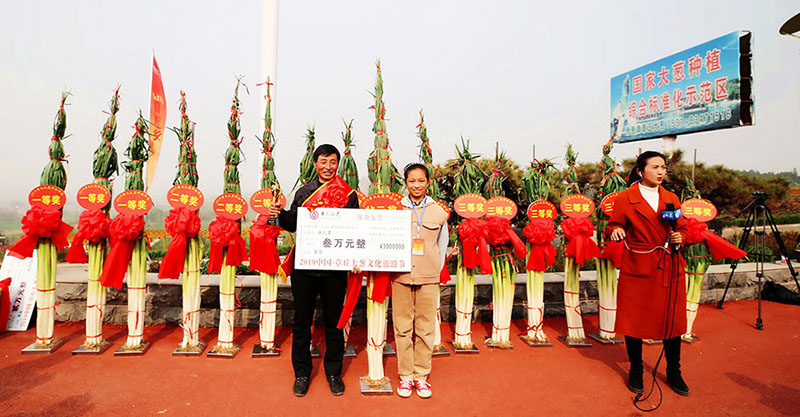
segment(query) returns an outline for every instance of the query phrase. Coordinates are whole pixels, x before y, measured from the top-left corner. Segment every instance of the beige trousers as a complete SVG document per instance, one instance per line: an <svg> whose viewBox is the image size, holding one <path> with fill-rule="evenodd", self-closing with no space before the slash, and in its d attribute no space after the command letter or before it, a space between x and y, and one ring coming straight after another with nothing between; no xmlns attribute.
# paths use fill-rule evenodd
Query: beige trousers
<svg viewBox="0 0 800 417"><path fill-rule="evenodd" d="M398 373L401 380L415 380L425 381L431 370L431 362L436 320L436 299L439 295L439 284L408 285L392 281L392 314L397 354ZM414 333L416 337L412 340Z"/></svg>

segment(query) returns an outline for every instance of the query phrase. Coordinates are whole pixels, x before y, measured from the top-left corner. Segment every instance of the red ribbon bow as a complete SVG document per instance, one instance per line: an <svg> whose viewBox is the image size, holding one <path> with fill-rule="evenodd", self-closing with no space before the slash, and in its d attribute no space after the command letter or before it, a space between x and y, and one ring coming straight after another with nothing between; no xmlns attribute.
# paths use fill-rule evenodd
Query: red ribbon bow
<svg viewBox="0 0 800 417"><path fill-rule="evenodd" d="M88 258L84 246L84 242L87 241L91 244L105 243L105 241L108 237L110 221L109 217L102 210L87 210L81 213L77 227L78 231L72 242L69 250L66 256L67 263L88 263Z"/></svg>
<svg viewBox="0 0 800 417"><path fill-rule="evenodd" d="M337 328L341 329L345 327L351 316L357 303L359 294L362 286L363 279L367 276L367 272L362 271L362 272L358 274L348 273L347 286L345 302L337 324Z"/></svg>
<svg viewBox="0 0 800 417"><path fill-rule="evenodd" d="M210 250L208 271L211 273L220 273L223 259L223 250L227 247L227 256L225 260L225 265L230 266L237 266L248 259L247 248L244 240L241 236L239 224L233 220L218 216L215 221L212 221L209 226Z"/></svg>
<svg viewBox="0 0 800 417"><path fill-rule="evenodd" d="M709 230L707 224L698 220L691 218L687 218L687 244L693 244L705 242L709 249L713 258L717 260L724 258L738 259L747 255L747 253Z"/></svg>
<svg viewBox="0 0 800 417"><path fill-rule="evenodd" d="M141 237L145 224L144 219L140 217L128 214L119 214L110 222L109 231L109 238L111 243L110 250L106 259L102 273L99 280L103 286L121 289L124 276L130 262L135 241Z"/></svg>
<svg viewBox="0 0 800 417"><path fill-rule="evenodd" d="M510 241L517 257L524 259L527 255L527 250L524 243L513 230L508 219L503 218L496 216L492 216L486 221L486 225L488 232L488 236L487 240L490 245L494 247L504 245Z"/></svg>
<svg viewBox="0 0 800 417"><path fill-rule="evenodd" d="M34 249L41 239L50 239L57 249L62 249L68 245L67 237L73 227L65 223L61 219L62 213L58 210L49 210L38 207L32 207L26 213L22 220L22 230L24 234L21 239L9 249L11 255L21 259L32 257Z"/></svg>
<svg viewBox="0 0 800 417"><path fill-rule="evenodd" d="M185 207L179 207L171 209L165 220L165 228L172 238L170 244L159 269L158 278L164 278L177 279L184 268L187 246L187 240L193 238L197 237L201 227L201 221L197 213Z"/></svg>
<svg viewBox="0 0 800 417"><path fill-rule="evenodd" d="M597 245L591 238L594 231L594 227L591 221L587 218L567 218L561 223L561 227L567 240L567 247L565 253L568 256L573 257L576 263L582 267L587 260L600 256L600 251Z"/></svg>
<svg viewBox="0 0 800 417"><path fill-rule="evenodd" d="M487 274L492 273L492 267L486 239L488 234L486 221L482 219L472 218L463 221L458 227L458 232L462 248L462 258L463 266L470 269L480 266L482 273Z"/></svg>
<svg viewBox="0 0 800 417"><path fill-rule="evenodd" d="M280 226L266 224L270 217L266 215L259 215L250 228L250 269L264 273L273 274L277 273L280 262L276 241L282 230Z"/></svg>
<svg viewBox="0 0 800 417"><path fill-rule="evenodd" d="M606 247L602 251L600 257L604 259L610 260L616 268L621 268L621 261L624 248L624 244L623 241L614 241L610 240L606 242Z"/></svg>
<svg viewBox="0 0 800 417"><path fill-rule="evenodd" d="M532 271L542 272L555 263L556 256L557 252L552 242L555 237L555 233L552 220L542 219L532 219L530 223L522 230L530 245L530 250L528 259L526 269Z"/></svg>
<svg viewBox="0 0 800 417"><path fill-rule="evenodd" d="M0 281L0 333L6 330L8 323L10 311L10 298L9 287L12 280L10 277Z"/></svg>

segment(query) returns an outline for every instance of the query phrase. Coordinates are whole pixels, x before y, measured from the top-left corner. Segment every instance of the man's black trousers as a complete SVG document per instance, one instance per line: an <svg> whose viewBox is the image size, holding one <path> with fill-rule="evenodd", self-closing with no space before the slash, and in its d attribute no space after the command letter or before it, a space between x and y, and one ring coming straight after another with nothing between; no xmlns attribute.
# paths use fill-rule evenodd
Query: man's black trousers
<svg viewBox="0 0 800 417"><path fill-rule="evenodd" d="M338 271L294 270L291 276L291 284L295 310L293 329L292 360L295 377L309 377L312 370L312 362L310 350L311 336L311 326L313 322L317 295L319 295L322 303L326 345L324 360L324 367L326 376L340 376L342 371L342 365L344 350L344 335L342 330L336 327L342 310L345 298L347 285L347 272Z"/></svg>

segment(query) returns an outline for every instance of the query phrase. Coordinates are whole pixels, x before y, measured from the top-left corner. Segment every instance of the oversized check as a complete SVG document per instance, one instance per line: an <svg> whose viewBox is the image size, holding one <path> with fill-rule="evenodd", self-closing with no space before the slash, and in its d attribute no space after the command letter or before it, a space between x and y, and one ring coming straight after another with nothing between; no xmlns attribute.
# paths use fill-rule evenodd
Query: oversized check
<svg viewBox="0 0 800 417"><path fill-rule="evenodd" d="M411 270L411 212L407 210L381 210L318 208L312 211L298 206L295 255L295 269L350 270L355 266L365 271L384 271L407 272Z"/></svg>

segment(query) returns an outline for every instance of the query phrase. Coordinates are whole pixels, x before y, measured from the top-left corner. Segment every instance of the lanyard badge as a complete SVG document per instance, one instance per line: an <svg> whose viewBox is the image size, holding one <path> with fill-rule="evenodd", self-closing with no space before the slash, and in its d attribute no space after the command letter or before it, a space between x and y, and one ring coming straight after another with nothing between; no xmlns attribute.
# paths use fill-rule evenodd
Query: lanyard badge
<svg viewBox="0 0 800 417"><path fill-rule="evenodd" d="M424 253L424 241L421 237L421 227L424 213L426 206L427 195L423 200L422 204L422 208L416 222L417 227L417 231L416 238L412 239L412 255L418 256L422 256ZM414 211L415 216L417 216L416 205L412 200L412 208Z"/></svg>

